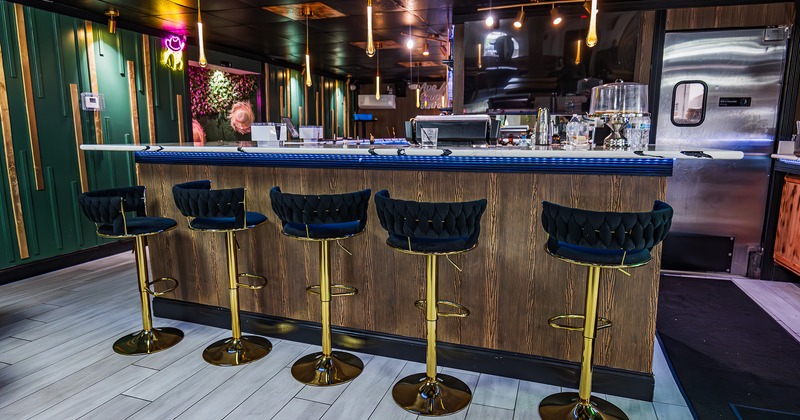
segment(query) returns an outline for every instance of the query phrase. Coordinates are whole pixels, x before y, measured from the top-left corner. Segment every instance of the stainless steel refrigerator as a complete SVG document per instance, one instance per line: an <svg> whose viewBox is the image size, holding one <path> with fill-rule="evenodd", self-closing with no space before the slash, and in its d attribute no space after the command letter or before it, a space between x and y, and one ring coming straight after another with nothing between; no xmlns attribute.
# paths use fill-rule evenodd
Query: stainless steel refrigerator
<svg viewBox="0 0 800 420"><path fill-rule="evenodd" d="M673 175L667 182L667 201L676 209L672 229L676 239L671 248L701 263L697 270L728 271L733 274L747 275L749 263L751 277L757 274L768 190L768 181L783 83L789 27L667 32L665 42L655 142L659 146L675 146L687 150L706 148L739 150L745 153L744 160L707 162L676 160ZM719 260L720 252L724 258L730 252L729 267L703 268L702 261ZM723 244L727 239L732 245L732 251ZM678 241L682 234L689 240Z"/></svg>

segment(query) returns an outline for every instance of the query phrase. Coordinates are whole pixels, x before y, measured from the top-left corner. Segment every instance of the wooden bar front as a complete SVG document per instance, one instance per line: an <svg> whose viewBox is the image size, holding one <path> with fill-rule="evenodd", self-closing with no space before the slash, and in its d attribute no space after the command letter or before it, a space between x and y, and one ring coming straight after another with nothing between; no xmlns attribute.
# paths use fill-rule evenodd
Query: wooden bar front
<svg viewBox="0 0 800 420"><path fill-rule="evenodd" d="M460 273L445 260L440 261L439 298L462 303L473 312L466 319L446 318L439 320L439 340L452 343L580 362L581 333L552 329L546 319L564 313L583 313L586 268L568 264L549 256L543 248L547 237L540 224L541 200L594 210L645 211L652 208L653 200L665 198L666 178L662 176L535 174L249 167L139 164L140 184L147 187L148 213L178 219L180 228L149 239L153 277L176 276L181 287L165 297L228 308L224 234L191 231L173 203L172 185L191 180L210 179L214 188L246 187L248 210L265 213L268 223L236 236L240 245L238 271L264 274L270 282L263 290L240 292L241 310L300 320L320 322L318 296L306 294L306 286L319 283L317 244L290 239L281 234L281 226L271 208L268 191L277 184L284 192L311 194L339 193L371 188L374 193L385 188L396 198L425 201L462 201L487 197L489 206L481 221L480 242L475 250L453 258L464 270ZM333 325L418 338L424 337L424 315L414 307L414 301L424 298L424 258L395 252L385 244L387 234L380 226L372 202L366 232L342 243L354 253L350 256L336 246L332 247L332 281L359 288L356 297L334 299L332 318ZM652 366L661 247L653 249L654 260L646 266L630 270L631 278L616 270L603 270L599 314L612 320L614 327L599 331L594 364L649 374Z"/></svg>

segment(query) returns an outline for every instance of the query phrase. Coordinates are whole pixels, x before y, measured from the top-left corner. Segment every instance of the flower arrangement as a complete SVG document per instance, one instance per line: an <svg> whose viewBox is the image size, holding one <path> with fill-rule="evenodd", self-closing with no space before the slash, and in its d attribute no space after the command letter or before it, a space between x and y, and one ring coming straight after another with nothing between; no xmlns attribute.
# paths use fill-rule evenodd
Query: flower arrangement
<svg viewBox="0 0 800 420"><path fill-rule="evenodd" d="M230 124L233 130L241 134L251 133L251 126L255 118L250 102L241 101L236 103L233 105L227 118L230 119Z"/></svg>
<svg viewBox="0 0 800 420"><path fill-rule="evenodd" d="M206 139L205 131L201 123L196 119L192 119L192 126L193 142L204 144Z"/></svg>

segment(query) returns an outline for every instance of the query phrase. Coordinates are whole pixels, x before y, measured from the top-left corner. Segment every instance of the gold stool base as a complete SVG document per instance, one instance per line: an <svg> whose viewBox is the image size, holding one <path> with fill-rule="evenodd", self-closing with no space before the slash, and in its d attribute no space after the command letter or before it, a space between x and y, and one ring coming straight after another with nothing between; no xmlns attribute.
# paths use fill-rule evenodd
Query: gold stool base
<svg viewBox="0 0 800 420"><path fill-rule="evenodd" d="M349 353L338 351L332 351L329 357L324 357L321 352L314 353L304 356L294 363L291 370L292 376L298 381L305 384L315 386L329 386L341 384L349 381L359 376L363 369L363 362L356 356Z"/></svg>
<svg viewBox="0 0 800 420"><path fill-rule="evenodd" d="M628 420L627 415L620 409L611 403L602 399L592 396L590 399L590 405L587 406L579 402L579 397L578 393L570 392L572 393L560 393L551 395L545 398L539 405L539 412L543 420Z"/></svg>
<svg viewBox="0 0 800 420"><path fill-rule="evenodd" d="M169 327L162 328L153 328L148 331L141 330L137 332L122 337L114 343L113 348L116 353L124 355L137 355L154 353L171 347L177 344L183 339L184 335L182 331L178 329Z"/></svg>
<svg viewBox="0 0 800 420"><path fill-rule="evenodd" d="M257 360L267 355L272 350L272 344L268 339L258 336L242 336L238 341L231 338L223 339L213 343L206 348L203 353L203 357L205 361L211 364L219 366L237 366L249 363Z"/></svg>
<svg viewBox="0 0 800 420"><path fill-rule="evenodd" d="M472 396L470 388L462 381L457 378L444 374L437 374L435 382L429 382L426 373L421 373L405 377L395 384L392 390L392 395L396 403L406 410L410 412L424 416L438 416L455 413L463 409L470 403Z"/></svg>

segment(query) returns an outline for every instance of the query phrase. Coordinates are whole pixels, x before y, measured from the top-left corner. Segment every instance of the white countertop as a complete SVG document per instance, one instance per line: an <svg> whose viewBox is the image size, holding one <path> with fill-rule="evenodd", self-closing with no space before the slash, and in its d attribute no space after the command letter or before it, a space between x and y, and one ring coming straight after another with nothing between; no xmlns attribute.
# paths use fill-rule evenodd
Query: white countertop
<svg viewBox="0 0 800 420"><path fill-rule="evenodd" d="M423 148L414 146L394 145L375 145L372 149L366 141L359 144L349 143L342 145L339 141L336 145L297 142L266 146L255 146L255 143L247 142L240 145L233 143L196 145L189 143L182 145L175 143L152 146L142 145L131 145L87 144L81 145L81 150L127 152L133 152L149 150L156 152L205 152L228 153L235 152L285 154L369 155L374 154L388 156L397 156L400 149L407 156L440 156L447 150L451 151L451 156L488 157L514 157L527 158L538 157L561 158L640 158L701 159L706 158L688 155L681 152L701 152L714 159L731 160L742 159L744 155L741 151L706 149L680 149L651 146L640 155L629 149L616 150L600 148L594 149L584 149L567 146L535 146L531 149L515 147L453 147Z"/></svg>
<svg viewBox="0 0 800 420"><path fill-rule="evenodd" d="M796 156L792 154L772 154L771 157L775 159L794 160L800 160L800 157Z"/></svg>

